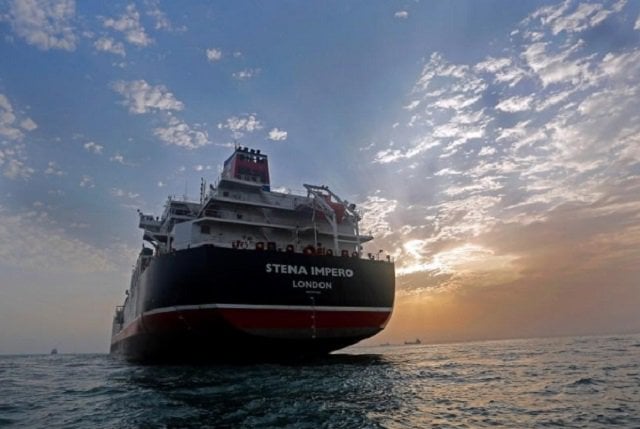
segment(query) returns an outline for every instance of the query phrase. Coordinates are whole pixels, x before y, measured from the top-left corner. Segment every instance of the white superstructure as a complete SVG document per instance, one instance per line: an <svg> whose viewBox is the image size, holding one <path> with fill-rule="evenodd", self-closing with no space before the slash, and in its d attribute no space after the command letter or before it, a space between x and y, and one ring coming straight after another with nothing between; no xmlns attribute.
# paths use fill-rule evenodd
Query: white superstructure
<svg viewBox="0 0 640 429"><path fill-rule="evenodd" d="M361 244L373 238L359 233L360 216L354 205L343 200L325 186L304 185L307 192L305 196L271 191L267 156L253 149L238 147L226 162L217 186L202 184L200 202L182 201L169 198L162 217L155 217L141 213L139 226L144 230L144 239L153 245L158 254L205 245L234 248L291 252L300 252L341 256L361 256Z"/></svg>

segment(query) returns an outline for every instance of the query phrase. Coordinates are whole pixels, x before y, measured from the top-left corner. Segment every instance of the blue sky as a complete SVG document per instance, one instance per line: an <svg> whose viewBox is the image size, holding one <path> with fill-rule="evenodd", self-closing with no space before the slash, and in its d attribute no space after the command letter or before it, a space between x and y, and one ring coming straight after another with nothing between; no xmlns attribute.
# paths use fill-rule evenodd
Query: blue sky
<svg viewBox="0 0 640 429"><path fill-rule="evenodd" d="M640 330L638 272L640 233L640 97L640 3L629 1L581 2L574 1L238 2L90 2L27 0L0 2L0 319L0 352L37 352L56 346L69 351L106 350L112 307L121 301L140 242L135 209L159 213L167 195L197 195L201 176L213 183L235 140L270 154L273 186L298 191L303 183L327 184L363 209L367 229L378 237L373 247L387 249L397 260L398 302L392 323L380 341L419 337L436 341Z"/></svg>

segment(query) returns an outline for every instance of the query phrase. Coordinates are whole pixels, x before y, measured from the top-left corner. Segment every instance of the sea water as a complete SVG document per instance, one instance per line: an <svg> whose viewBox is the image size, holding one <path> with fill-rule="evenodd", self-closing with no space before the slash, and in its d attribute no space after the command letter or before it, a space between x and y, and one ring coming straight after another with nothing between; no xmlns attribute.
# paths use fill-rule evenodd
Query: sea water
<svg viewBox="0 0 640 429"><path fill-rule="evenodd" d="M241 428L251 427L324 428L470 428L486 427L640 428L640 335L626 335L478 342L458 344L373 347L354 347L322 359L305 362L240 365L176 366L144 366L128 364L104 354L80 355L0 356L0 427L49 428Z"/></svg>

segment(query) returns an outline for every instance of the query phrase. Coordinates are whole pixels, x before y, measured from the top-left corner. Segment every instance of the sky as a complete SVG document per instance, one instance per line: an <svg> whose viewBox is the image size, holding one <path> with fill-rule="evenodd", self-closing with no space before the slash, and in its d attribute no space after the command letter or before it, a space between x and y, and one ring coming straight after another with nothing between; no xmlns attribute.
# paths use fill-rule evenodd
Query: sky
<svg viewBox="0 0 640 429"><path fill-rule="evenodd" d="M420 338L425 342L636 332L640 327L640 1L352 1L98 2L63 0L0 1L0 353L39 353L56 347L65 352L107 352L113 308L122 302L141 241L136 209L159 215L168 195L197 199L201 177L214 184L235 142L262 150L270 156L272 187L300 193L303 183L325 184L360 208L364 217L362 229L377 237L367 250L383 249L396 260L396 306L387 329L367 344Z"/></svg>

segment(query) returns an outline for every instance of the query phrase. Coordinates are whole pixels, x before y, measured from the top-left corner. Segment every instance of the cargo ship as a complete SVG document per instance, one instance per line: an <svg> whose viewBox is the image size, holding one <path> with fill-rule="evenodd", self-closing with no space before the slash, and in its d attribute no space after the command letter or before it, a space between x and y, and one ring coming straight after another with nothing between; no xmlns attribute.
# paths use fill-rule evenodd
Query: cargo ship
<svg viewBox="0 0 640 429"><path fill-rule="evenodd" d="M215 186L202 181L199 202L169 197L162 215L156 217L139 211L139 226L143 231L143 245L134 268L123 305L115 307L110 352L131 361L146 362L166 361L179 362L236 359L302 358L327 354L372 336L384 329L393 311L395 284L394 262L380 252L364 254L362 245L374 238L360 233L361 215L354 204L342 199L327 187L305 184L303 193L280 192L271 189L268 157L259 150L237 146L225 163Z"/></svg>

